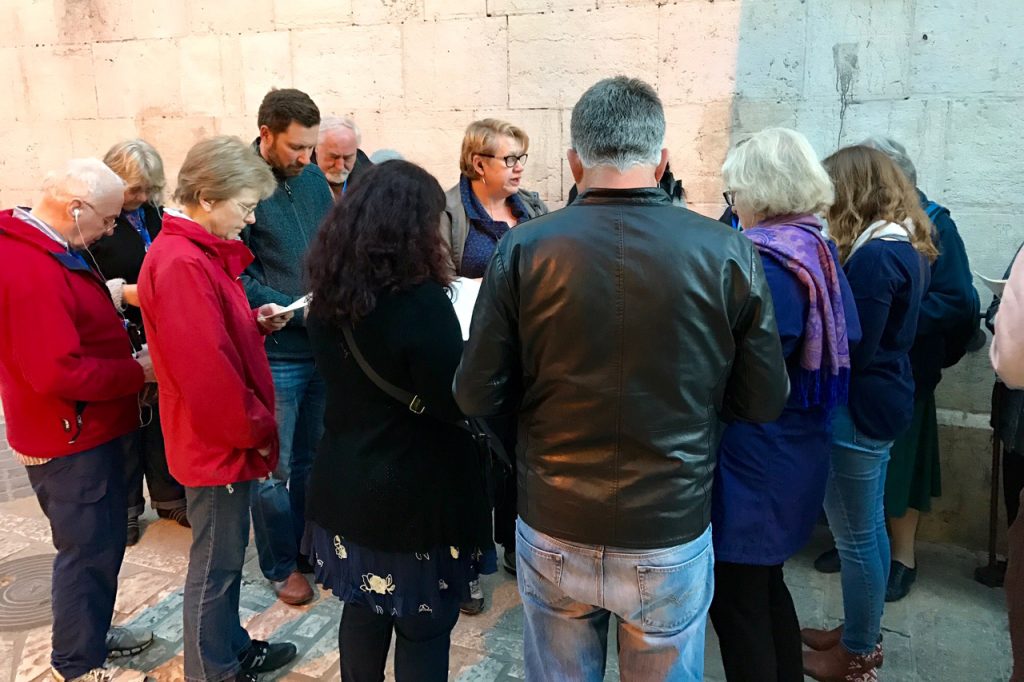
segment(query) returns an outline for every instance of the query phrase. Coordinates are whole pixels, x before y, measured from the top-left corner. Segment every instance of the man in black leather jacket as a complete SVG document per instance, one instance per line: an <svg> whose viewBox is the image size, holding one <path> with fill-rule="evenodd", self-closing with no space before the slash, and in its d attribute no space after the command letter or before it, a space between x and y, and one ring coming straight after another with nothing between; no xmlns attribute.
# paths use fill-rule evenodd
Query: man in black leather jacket
<svg viewBox="0 0 1024 682"><path fill-rule="evenodd" d="M456 399L465 413L476 417L518 412L519 511L516 563L525 616L525 659L528 680L602 679L609 615L617 615L621 674L628 679L701 679L705 622L713 590L710 503L715 457L724 420L772 421L781 413L788 394L788 381L768 287L754 245L736 231L673 204L657 184L666 164L664 113L656 92L640 80L619 77L598 82L584 94L573 110L569 162L581 194L575 203L509 232L499 244L484 278L463 360L455 381Z"/></svg>

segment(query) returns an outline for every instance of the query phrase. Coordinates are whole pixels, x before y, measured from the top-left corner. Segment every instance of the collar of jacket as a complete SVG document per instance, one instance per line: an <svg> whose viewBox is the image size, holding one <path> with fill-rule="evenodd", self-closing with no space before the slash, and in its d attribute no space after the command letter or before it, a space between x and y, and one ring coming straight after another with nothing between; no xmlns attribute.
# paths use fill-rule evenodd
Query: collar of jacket
<svg viewBox="0 0 1024 682"><path fill-rule="evenodd" d="M51 255L66 268L73 271L80 271L88 274L99 281L98 275L79 258L63 248L63 246L52 239L33 226L27 224L19 218L15 217L12 210L0 211L0 234L27 244Z"/></svg>
<svg viewBox="0 0 1024 682"><path fill-rule="evenodd" d="M671 205L671 199L660 186L622 189L600 188L591 188L579 195L572 205Z"/></svg>
<svg viewBox="0 0 1024 682"><path fill-rule="evenodd" d="M231 240L222 239L208 232L198 223L187 217L166 212L161 234L182 236L198 246L201 250L212 258L218 261L227 274L236 279L254 260L253 254L243 242L237 239Z"/></svg>

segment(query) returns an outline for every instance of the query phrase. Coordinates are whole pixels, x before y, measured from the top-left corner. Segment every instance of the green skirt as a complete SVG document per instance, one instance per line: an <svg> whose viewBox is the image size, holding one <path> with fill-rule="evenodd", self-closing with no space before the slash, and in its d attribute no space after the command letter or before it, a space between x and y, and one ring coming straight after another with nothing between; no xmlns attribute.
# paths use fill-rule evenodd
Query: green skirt
<svg viewBox="0 0 1024 682"><path fill-rule="evenodd" d="M885 509L888 517L903 517L909 508L925 512L930 511L932 498L941 496L941 477L936 409L934 391L915 399L913 421L908 431L896 439L891 449L885 487Z"/></svg>

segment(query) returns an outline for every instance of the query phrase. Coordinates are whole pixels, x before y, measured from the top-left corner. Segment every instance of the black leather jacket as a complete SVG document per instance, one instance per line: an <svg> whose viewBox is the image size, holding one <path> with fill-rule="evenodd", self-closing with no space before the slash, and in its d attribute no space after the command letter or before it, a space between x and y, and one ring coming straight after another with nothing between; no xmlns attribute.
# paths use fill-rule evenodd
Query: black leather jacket
<svg viewBox="0 0 1024 682"><path fill-rule="evenodd" d="M485 416L518 411L518 513L531 528L571 542L648 550L680 544L698 537L709 525L713 474L723 419L774 421L785 406L789 385L769 290L755 245L733 229L674 205L660 187L622 190L592 189L570 206L511 230L500 242L483 281L463 359L455 379L456 401L468 416Z"/></svg>

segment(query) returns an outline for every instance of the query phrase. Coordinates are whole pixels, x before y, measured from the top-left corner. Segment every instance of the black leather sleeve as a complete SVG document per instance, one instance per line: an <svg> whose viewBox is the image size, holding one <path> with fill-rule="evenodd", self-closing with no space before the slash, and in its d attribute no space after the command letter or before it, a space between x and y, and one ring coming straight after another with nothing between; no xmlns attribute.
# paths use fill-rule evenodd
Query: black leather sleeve
<svg viewBox="0 0 1024 682"><path fill-rule="evenodd" d="M748 279L748 294L740 309L733 331L736 353L724 398L724 419L729 420L739 419L754 422L770 422L778 418L786 404L789 392L789 380L776 323L772 298L760 258L752 242L750 246L749 268L745 268Z"/></svg>
<svg viewBox="0 0 1024 682"><path fill-rule="evenodd" d="M522 380L517 291L512 264L514 257L514 247L510 248L510 240L504 239L499 244L485 273L479 295L475 305L469 339L466 343L461 363L455 374L454 393L458 405L467 416L476 417L492 416L516 411L520 403Z"/></svg>

